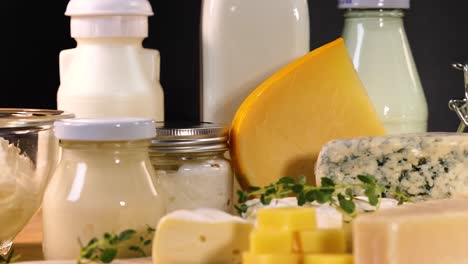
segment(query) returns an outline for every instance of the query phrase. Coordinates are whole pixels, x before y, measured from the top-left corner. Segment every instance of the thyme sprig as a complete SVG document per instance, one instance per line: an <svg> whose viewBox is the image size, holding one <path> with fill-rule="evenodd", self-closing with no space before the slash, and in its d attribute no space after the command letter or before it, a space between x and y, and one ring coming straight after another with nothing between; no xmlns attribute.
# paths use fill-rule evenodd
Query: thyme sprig
<svg viewBox="0 0 468 264"><path fill-rule="evenodd" d="M138 253L143 257L146 257L145 248L150 246L155 229L147 225L146 234L138 237L136 244L128 244L130 240L136 238L137 232L132 229L125 230L119 233L120 234L106 232L101 239L93 238L85 245L78 239L81 249L80 254L77 260L77 264L98 263L109 263L113 261L118 254L118 250L124 247L131 251Z"/></svg>
<svg viewBox="0 0 468 264"><path fill-rule="evenodd" d="M251 205L246 202L253 197L259 197L260 203L264 205L269 205L273 199L279 199L294 196L297 198L297 202L300 207L308 203L317 202L320 204L329 204L333 206L344 215L353 218L357 215L356 206L356 201L365 202L378 209L381 203L382 197L391 197L397 200L399 205L412 200L398 188L392 189L377 183L375 177L368 175L358 175L358 183L343 184L345 183L337 184L330 178L325 177L321 179L321 186L314 186L307 184L304 176L299 177L297 181L291 177L284 177L276 182L264 187L250 186L247 191L237 190L238 198L238 204L234 207L240 215L245 214ZM358 193L363 193L367 200L358 198Z"/></svg>
<svg viewBox="0 0 468 264"><path fill-rule="evenodd" d="M0 264L7 264L12 263L17 261L21 256L19 255L14 256L14 249L13 249L5 256L1 256L0 254Z"/></svg>

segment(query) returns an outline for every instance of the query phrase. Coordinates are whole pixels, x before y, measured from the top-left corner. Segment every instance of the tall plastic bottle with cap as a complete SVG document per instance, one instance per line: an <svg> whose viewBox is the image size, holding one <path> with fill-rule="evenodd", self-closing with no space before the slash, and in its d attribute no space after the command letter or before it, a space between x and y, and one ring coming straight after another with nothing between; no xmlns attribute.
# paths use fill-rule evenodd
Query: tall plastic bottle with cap
<svg viewBox="0 0 468 264"><path fill-rule="evenodd" d="M343 37L355 67L386 129L389 134L420 132L425 132L427 128L428 111L425 96L407 37L403 21L405 10L410 8L410 0L339 0L339 9L346 9L344 14L345 18Z"/></svg>
<svg viewBox="0 0 468 264"><path fill-rule="evenodd" d="M73 113L78 117L92 118L97 117L142 117L157 120L164 120L164 99L162 87L159 82L160 62L160 56L157 50L143 48L142 42L148 35L148 16L154 15L150 3L146 0L70 0L65 14L71 17L71 35L77 42L77 48L62 51L60 55L60 79L61 83L57 95L58 109L65 110Z"/></svg>

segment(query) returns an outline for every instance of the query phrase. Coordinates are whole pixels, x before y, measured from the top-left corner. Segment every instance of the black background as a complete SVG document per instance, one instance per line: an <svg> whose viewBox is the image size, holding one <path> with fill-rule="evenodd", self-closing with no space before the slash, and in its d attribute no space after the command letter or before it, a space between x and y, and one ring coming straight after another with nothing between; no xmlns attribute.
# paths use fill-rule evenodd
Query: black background
<svg viewBox="0 0 468 264"><path fill-rule="evenodd" d="M3 55L0 61L2 69L2 96L0 96L0 107L56 108L56 94L59 84L58 55L61 50L75 47L75 41L69 37L69 18L64 16L67 0L15 0L3 2L1 30L2 36ZM429 131L454 131L458 125L458 121L454 113L448 110L447 104L450 98L461 98L463 94L463 75L450 67L453 62L468 55L468 2L464 0L412 0L412 9L407 12L405 20L407 33L429 106ZM149 38L144 41L144 47L158 49L161 54L161 82L165 90L166 112L166 120L177 121L184 120L191 121L198 120L199 112L199 39L201 0L151 0L155 15L151 17ZM337 9L335 0L309 0L311 31L311 50L341 36L343 22L342 12Z"/></svg>

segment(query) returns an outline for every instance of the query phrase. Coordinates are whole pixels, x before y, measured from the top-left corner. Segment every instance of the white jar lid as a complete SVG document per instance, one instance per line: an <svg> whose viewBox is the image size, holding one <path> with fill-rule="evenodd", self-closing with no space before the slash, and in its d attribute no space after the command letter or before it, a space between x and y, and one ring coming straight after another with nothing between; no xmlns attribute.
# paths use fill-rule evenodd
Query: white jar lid
<svg viewBox="0 0 468 264"><path fill-rule="evenodd" d="M68 16L97 16L108 15L115 16L122 15L145 16L149 16L153 15L152 7L148 0L70 0L67 7L65 14Z"/></svg>
<svg viewBox="0 0 468 264"><path fill-rule="evenodd" d="M382 9L409 9L410 7L410 0L338 0L338 8L343 9L353 8L356 9L377 9L375 8Z"/></svg>
<svg viewBox="0 0 468 264"><path fill-rule="evenodd" d="M71 17L70 29L72 38L116 38L120 37L125 38L127 37L132 38L144 38L148 36L148 16L153 16L153 11L151 5L148 0L70 0L67 7L65 14Z"/></svg>
<svg viewBox="0 0 468 264"><path fill-rule="evenodd" d="M56 121L54 130L57 138L63 140L90 141L125 141L149 139L154 138L156 134L155 126L155 122L149 119L129 118L78 118L76 119L71 119Z"/></svg>

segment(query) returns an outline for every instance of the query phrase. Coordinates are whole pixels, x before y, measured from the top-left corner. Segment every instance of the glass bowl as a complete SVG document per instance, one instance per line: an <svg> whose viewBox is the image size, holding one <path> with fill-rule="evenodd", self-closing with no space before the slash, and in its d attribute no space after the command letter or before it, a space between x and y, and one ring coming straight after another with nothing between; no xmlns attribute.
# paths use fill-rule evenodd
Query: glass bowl
<svg viewBox="0 0 468 264"><path fill-rule="evenodd" d="M15 237L24 227L38 210L41 204L42 198L52 170L58 162L58 143L52 130L54 122L59 119L73 118L72 114L56 110L0 108L0 255L7 254Z"/></svg>

